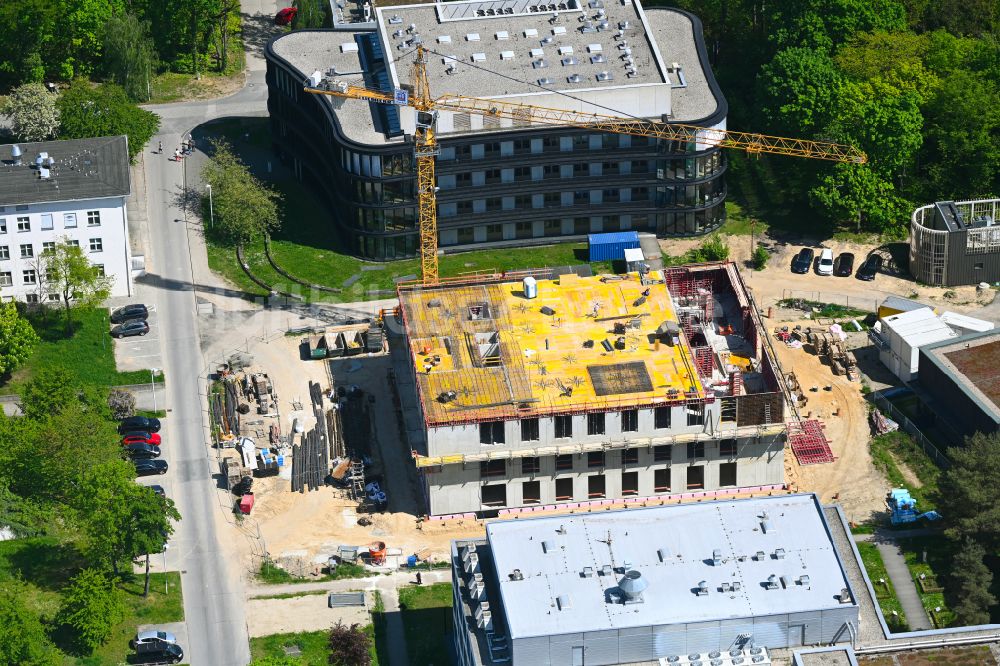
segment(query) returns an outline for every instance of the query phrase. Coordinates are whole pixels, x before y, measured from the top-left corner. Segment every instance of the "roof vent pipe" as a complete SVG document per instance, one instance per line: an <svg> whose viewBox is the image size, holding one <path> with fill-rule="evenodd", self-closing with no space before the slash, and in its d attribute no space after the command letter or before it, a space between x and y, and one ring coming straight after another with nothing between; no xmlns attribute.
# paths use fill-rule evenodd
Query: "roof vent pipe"
<svg viewBox="0 0 1000 666"><path fill-rule="evenodd" d="M11 157L15 166L20 166L21 164L22 151L18 145L15 144L11 146Z"/></svg>
<svg viewBox="0 0 1000 666"><path fill-rule="evenodd" d="M642 593L648 587L648 583L639 571L633 570L628 570L619 582L619 587L627 602L637 602L642 600Z"/></svg>

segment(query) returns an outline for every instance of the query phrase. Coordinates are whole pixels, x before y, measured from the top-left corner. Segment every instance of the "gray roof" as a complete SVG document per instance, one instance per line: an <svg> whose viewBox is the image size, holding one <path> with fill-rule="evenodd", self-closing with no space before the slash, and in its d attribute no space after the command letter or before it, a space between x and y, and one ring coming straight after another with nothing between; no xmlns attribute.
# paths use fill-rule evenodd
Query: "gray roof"
<svg viewBox="0 0 1000 666"><path fill-rule="evenodd" d="M849 585L816 495L799 495L709 502L488 523L486 530L499 582L503 610L512 638L754 617L843 607L837 596ZM615 594L625 571L638 571L646 584L641 603L608 603L607 593ZM740 583L740 591L722 591L723 584ZM708 591L704 596L694 593L703 580ZM778 589L767 589L768 577L774 576ZM510 574L517 568L524 578L512 581ZM600 573L607 564L616 569L607 576ZM717 550L720 563L712 563ZM592 575L582 573L589 567Z"/></svg>
<svg viewBox="0 0 1000 666"><path fill-rule="evenodd" d="M125 196L130 195L129 160L126 136L32 142L0 145L0 206L31 204ZM34 166L38 153L46 153L55 160L47 179L40 178L38 170ZM16 166L11 152L14 145L20 147L22 166Z"/></svg>
<svg viewBox="0 0 1000 666"><path fill-rule="evenodd" d="M427 67L432 94L439 97L454 94L483 98L506 97L544 107L579 108L603 114L625 116L639 115L657 119L669 112L673 122L693 122L709 119L726 107L699 47L700 29L687 13L665 8L643 9L639 2L612 0L587 0L576 9L558 10L559 20L551 24L552 11L524 13L529 0L465 0L453 2L383 7L378 10L378 39L392 71L392 85L410 84L415 33L430 52ZM332 80L365 86L357 45L359 38L372 32L323 31L294 31L271 41L270 50L297 71L303 82L317 70ZM362 144L382 144L402 141L377 131L369 102L324 96L334 110L344 136ZM584 18L596 26L597 11L604 10L608 28L598 32L580 32ZM517 13L480 17L474 15L477 8L509 6ZM626 77L625 45L630 49L635 76ZM477 133L511 130L505 122L500 128L471 129ZM454 133L450 127L439 126L439 134L445 137ZM628 22L621 39L616 38L621 23ZM581 81L571 84L566 77L577 73ZM541 88L536 82L545 76L552 81ZM537 68L532 64L543 58L548 67ZM599 73L610 72L610 80L598 80ZM473 54L482 54L486 60L473 62ZM532 55L532 49L541 49L545 55ZM471 10L471 17L455 16ZM571 57L577 64L562 64ZM539 8L542 0L530 0ZM553 34L560 27L565 33Z"/></svg>

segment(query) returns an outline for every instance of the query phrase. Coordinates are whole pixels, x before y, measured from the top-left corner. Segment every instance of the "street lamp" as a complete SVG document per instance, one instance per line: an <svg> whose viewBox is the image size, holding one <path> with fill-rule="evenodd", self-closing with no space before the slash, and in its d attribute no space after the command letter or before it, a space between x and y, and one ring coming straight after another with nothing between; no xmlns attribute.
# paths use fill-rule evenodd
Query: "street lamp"
<svg viewBox="0 0 1000 666"><path fill-rule="evenodd" d="M214 212L213 203L212 188L211 184L206 184L206 188L208 192L210 203L210 221L209 228L211 229L214 223Z"/></svg>
<svg viewBox="0 0 1000 666"><path fill-rule="evenodd" d="M150 368L151 382L151 388L153 399L153 408L154 414L157 410L156 404L155 383L155 376L161 372L159 368Z"/></svg>

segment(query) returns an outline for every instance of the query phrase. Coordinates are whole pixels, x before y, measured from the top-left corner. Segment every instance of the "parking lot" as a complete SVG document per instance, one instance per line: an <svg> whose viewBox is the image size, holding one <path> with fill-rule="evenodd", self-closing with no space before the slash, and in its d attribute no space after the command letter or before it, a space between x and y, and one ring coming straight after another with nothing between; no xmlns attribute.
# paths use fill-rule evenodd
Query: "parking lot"
<svg viewBox="0 0 1000 666"><path fill-rule="evenodd" d="M150 328L149 333L144 336L136 336L118 339L114 340L115 358L118 370L123 371L138 370L152 368L162 368L162 361L160 345L160 339L161 329L159 325L159 314L155 305L146 301L149 312L148 324ZM132 303L143 303L142 298L132 298L113 305L112 312L115 308Z"/></svg>

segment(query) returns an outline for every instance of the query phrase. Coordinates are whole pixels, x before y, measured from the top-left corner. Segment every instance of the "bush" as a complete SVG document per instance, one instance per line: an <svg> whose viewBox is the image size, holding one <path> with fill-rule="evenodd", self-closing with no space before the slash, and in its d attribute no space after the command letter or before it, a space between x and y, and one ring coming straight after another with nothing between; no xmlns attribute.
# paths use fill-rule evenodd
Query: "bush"
<svg viewBox="0 0 1000 666"><path fill-rule="evenodd" d="M330 631L329 642L330 652L329 663L344 666L369 666L371 662L370 650L371 644L371 637L357 624L345 625L339 620Z"/></svg>
<svg viewBox="0 0 1000 666"><path fill-rule="evenodd" d="M751 256L752 264L755 270L762 270L766 267L770 254L766 248L758 245Z"/></svg>
<svg viewBox="0 0 1000 666"><path fill-rule="evenodd" d="M104 643L110 637L113 627L124 620L126 613L126 607L123 594L108 576L94 569L85 569L74 577L65 591L63 604L57 618L60 624L66 626L72 631L78 646L82 651L89 653Z"/></svg>
<svg viewBox="0 0 1000 666"><path fill-rule="evenodd" d="M112 417L116 420L121 420L135 415L135 405L136 403L134 395L130 392L117 389L113 389L109 392L108 399L108 406L111 412Z"/></svg>

